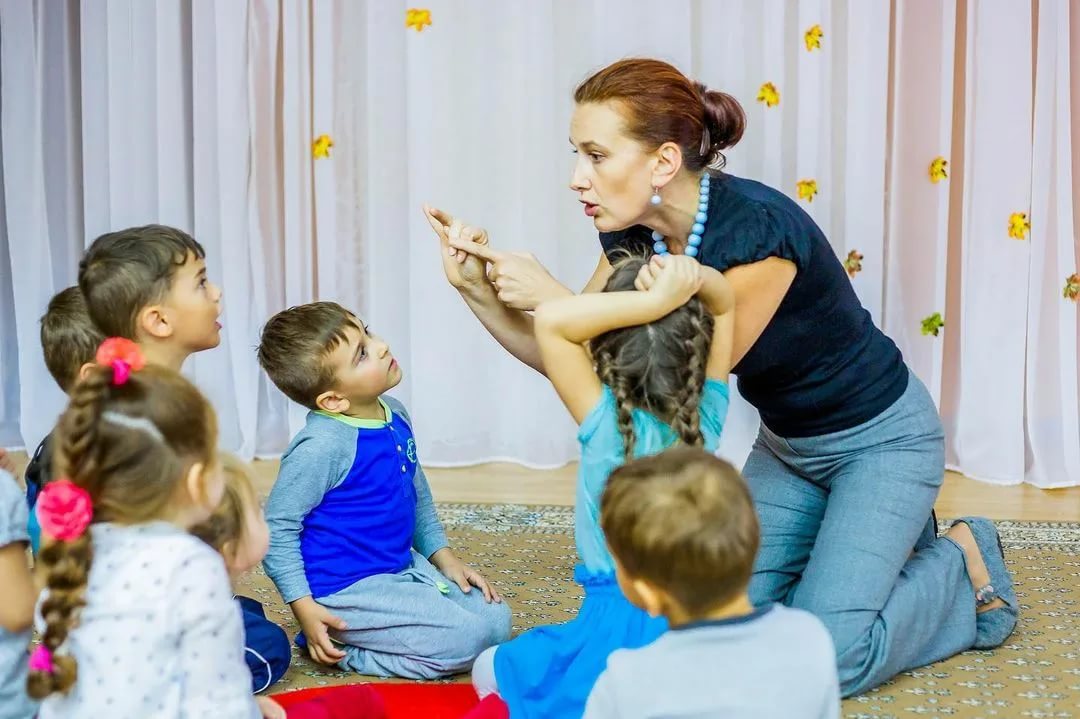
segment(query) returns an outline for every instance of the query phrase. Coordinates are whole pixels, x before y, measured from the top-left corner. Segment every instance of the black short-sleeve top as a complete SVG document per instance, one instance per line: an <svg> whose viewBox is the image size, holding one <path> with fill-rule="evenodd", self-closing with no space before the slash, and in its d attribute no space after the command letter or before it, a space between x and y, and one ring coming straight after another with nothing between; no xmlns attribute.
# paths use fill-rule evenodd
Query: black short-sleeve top
<svg viewBox="0 0 1080 719"><path fill-rule="evenodd" d="M817 436L854 427L875 417L898 399L907 388L908 372L898 347L875 326L869 313L861 304L842 265L819 227L794 200L774 189L757 182L725 174L711 182L708 217L698 260L720 271L772 257L790 260L798 268L795 279L768 326L734 369L741 395L757 408L765 425L778 435L788 437ZM603 249L613 260L621 248L638 253L652 253L651 234L647 227L639 226L599 235Z"/></svg>

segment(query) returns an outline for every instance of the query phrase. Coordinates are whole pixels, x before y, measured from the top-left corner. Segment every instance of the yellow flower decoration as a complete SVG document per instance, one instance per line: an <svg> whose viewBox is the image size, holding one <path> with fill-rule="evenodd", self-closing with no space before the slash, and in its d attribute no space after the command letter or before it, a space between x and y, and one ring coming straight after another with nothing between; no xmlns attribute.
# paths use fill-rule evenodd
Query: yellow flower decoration
<svg viewBox="0 0 1080 719"><path fill-rule="evenodd" d="M929 169L930 180L935 184L948 177L947 170L947 162L944 157L938 156L931 162Z"/></svg>
<svg viewBox="0 0 1080 719"><path fill-rule="evenodd" d="M756 98L758 102L762 102L768 107L773 107L780 103L780 95L778 90L772 82L766 82L760 86L759 92Z"/></svg>
<svg viewBox="0 0 1080 719"><path fill-rule="evenodd" d="M938 336L941 330L944 326L943 318L939 312L935 312L921 321L921 333L924 335Z"/></svg>
<svg viewBox="0 0 1080 719"><path fill-rule="evenodd" d="M805 32L804 37L805 44L807 51L810 51L821 48L821 39L823 36L823 32L821 27L819 24L815 24Z"/></svg>
<svg viewBox="0 0 1080 719"><path fill-rule="evenodd" d="M1080 273L1074 273L1067 278L1063 291L1063 297L1070 300L1077 302L1080 297Z"/></svg>
<svg viewBox="0 0 1080 719"><path fill-rule="evenodd" d="M312 144L312 153L314 158L329 158L330 154L330 149L333 145L333 142L329 135L324 134L317 137Z"/></svg>
<svg viewBox="0 0 1080 719"><path fill-rule="evenodd" d="M1026 213L1017 212L1011 214L1008 221L1008 236L1013 239L1022 240L1026 239L1027 232L1030 230L1030 223Z"/></svg>
<svg viewBox="0 0 1080 719"><path fill-rule="evenodd" d="M854 278L855 275L862 270L861 260L863 260L864 256L856 250L851 250L844 261L843 264L850 278Z"/></svg>
<svg viewBox="0 0 1080 719"><path fill-rule="evenodd" d="M418 32L422 32L425 26L430 26L432 23L430 10L424 9L411 8L407 10L405 24L407 28L413 28Z"/></svg>
<svg viewBox="0 0 1080 719"><path fill-rule="evenodd" d="M797 197L800 199L806 199L809 203L813 201L814 197L818 192L816 180L812 179L805 179L797 182Z"/></svg>

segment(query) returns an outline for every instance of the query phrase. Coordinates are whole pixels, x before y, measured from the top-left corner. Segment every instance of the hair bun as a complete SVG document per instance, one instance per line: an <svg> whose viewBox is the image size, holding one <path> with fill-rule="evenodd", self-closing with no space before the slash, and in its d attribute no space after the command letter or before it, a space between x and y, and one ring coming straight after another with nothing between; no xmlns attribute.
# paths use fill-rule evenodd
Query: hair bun
<svg viewBox="0 0 1080 719"><path fill-rule="evenodd" d="M694 83L704 104L705 116L705 124L710 137L711 153L717 153L734 145L742 138L746 125L746 115L740 103L732 96L726 93L708 89L702 82Z"/></svg>

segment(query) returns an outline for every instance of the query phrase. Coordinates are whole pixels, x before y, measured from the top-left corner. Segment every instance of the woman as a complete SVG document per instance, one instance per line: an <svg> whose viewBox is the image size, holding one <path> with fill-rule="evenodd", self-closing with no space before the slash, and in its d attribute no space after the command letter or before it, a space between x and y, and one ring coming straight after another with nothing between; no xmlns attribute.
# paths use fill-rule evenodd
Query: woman
<svg viewBox="0 0 1080 719"><path fill-rule="evenodd" d="M600 234L602 253L586 292L602 287L611 270L608 255L621 249L688 254L724 273L737 295L733 359L741 393L761 414L761 429L744 469L762 525L762 542L749 592L755 604L778 602L812 611L829 627L836 648L841 688L845 696L862 693L904 670L937 661L968 649L999 646L1015 628L1018 606L993 523L983 518L964 518L939 539L927 524L944 475L944 434L933 401L919 379L908 370L896 345L873 324L821 230L789 197L760 183L721 173L725 151L744 133L745 115L735 99L690 81L675 68L657 60L629 59L603 68L576 89L570 139L578 156L570 183ZM531 256L493 251L483 231L466 227L451 243L447 230L453 218L437 210L428 210L429 219L443 241L446 275L482 323L509 352L542 372L528 312L544 300L568 293Z"/></svg>

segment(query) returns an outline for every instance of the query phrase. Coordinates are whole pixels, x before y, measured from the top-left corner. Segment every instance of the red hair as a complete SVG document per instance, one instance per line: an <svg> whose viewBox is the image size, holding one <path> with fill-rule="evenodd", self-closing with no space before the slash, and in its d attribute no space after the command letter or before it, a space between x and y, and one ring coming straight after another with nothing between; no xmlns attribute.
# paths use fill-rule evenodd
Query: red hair
<svg viewBox="0 0 1080 719"><path fill-rule="evenodd" d="M579 104L616 101L626 121L628 135L653 150L666 142L675 142L682 149L684 165L692 172L701 172L705 167L721 168L725 160L722 150L734 146L742 136L746 126L746 115L738 101L729 94L708 89L704 84L692 81L671 64L654 59L632 58L618 61L598 71L578 86L574 94L575 102Z"/></svg>

